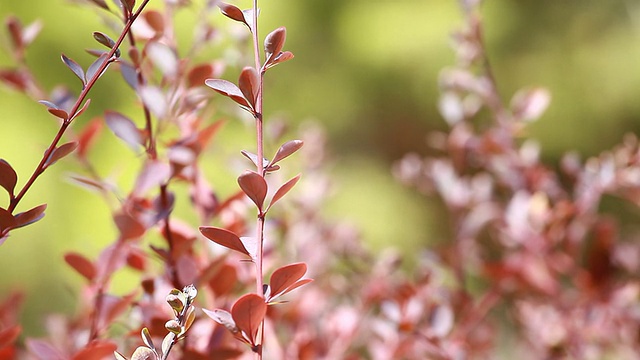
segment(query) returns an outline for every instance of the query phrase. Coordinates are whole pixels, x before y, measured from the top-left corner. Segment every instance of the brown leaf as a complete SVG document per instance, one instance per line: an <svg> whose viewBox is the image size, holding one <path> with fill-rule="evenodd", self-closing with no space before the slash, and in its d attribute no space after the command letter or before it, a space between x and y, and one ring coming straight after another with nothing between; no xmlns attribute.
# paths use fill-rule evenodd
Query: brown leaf
<svg viewBox="0 0 640 360"><path fill-rule="evenodd" d="M266 58L265 64L266 63L272 62L274 54L277 55L281 52L283 47L286 40L286 27L279 27L267 35L265 39L264 46Z"/></svg>
<svg viewBox="0 0 640 360"><path fill-rule="evenodd" d="M199 229L204 236L220 245L239 252L244 254L250 256L249 252L245 249L240 239L237 235L232 232L225 229L214 227L205 226L201 226Z"/></svg>
<svg viewBox="0 0 640 360"><path fill-rule="evenodd" d="M243 23L248 26L249 26L245 20L244 13L237 7L233 5L221 2L221 3L217 4L220 9L222 14L233 20Z"/></svg>
<svg viewBox="0 0 640 360"><path fill-rule="evenodd" d="M264 298L256 294L246 294L237 300L232 307L231 312L234 321L239 330L245 333L248 337L248 339L252 346L256 346L256 337L261 324L266 314L267 308Z"/></svg>
<svg viewBox="0 0 640 360"><path fill-rule="evenodd" d="M0 186L4 188L11 196L13 196L17 182L17 174L10 164L6 161L0 158Z"/></svg>
<svg viewBox="0 0 640 360"><path fill-rule="evenodd" d="M22 49L24 46L22 35L22 25L19 19L14 16L11 16L6 19L6 26L10 35L11 40L13 44L14 49Z"/></svg>
<svg viewBox="0 0 640 360"><path fill-rule="evenodd" d="M255 108L255 106L259 90L260 82L260 77L257 72L255 68L251 67L244 67L240 75L238 83L240 89L243 94L245 99L247 99L253 108Z"/></svg>
<svg viewBox="0 0 640 360"><path fill-rule="evenodd" d="M268 188L267 184L264 178L257 173L252 171L246 171L238 177L238 183L243 191L256 205L261 212L267 192Z"/></svg>
<svg viewBox="0 0 640 360"><path fill-rule="evenodd" d="M38 221L44 217L44 212L48 206L46 204L42 204L25 212L19 213L14 216L16 223L15 228L19 228L33 223Z"/></svg>
<svg viewBox="0 0 640 360"><path fill-rule="evenodd" d="M165 29L165 25L163 15L159 11L155 10L147 10L143 15L148 25L156 32L156 36L160 36L164 33Z"/></svg>
<svg viewBox="0 0 640 360"><path fill-rule="evenodd" d="M0 236L4 235L7 231L16 227L17 226L17 222L12 214L7 210L3 208L0 208Z"/></svg>

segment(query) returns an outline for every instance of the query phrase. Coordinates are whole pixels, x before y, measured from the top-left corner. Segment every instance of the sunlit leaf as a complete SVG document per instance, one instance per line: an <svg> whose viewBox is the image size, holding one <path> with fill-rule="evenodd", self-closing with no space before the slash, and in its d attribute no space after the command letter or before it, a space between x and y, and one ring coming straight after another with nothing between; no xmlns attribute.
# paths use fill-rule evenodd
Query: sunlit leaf
<svg viewBox="0 0 640 360"><path fill-rule="evenodd" d="M275 297L286 292L287 289L303 277L307 270L307 265L304 263L294 263L279 268L273 272L270 278L271 297Z"/></svg>
<svg viewBox="0 0 640 360"><path fill-rule="evenodd" d="M244 96L241 90L234 84L228 81L220 79L207 79L205 82L206 85L221 94L230 98L237 103L242 106L252 111L253 111L253 108L248 101Z"/></svg>
<svg viewBox="0 0 640 360"><path fill-rule="evenodd" d="M245 194L255 203L259 210L263 210L262 209L267 192L268 188L267 184L264 178L257 173L252 171L246 171L238 177L238 183Z"/></svg>
<svg viewBox="0 0 640 360"><path fill-rule="evenodd" d="M255 68L251 67L244 67L240 75L238 85L240 89L243 94L245 99L247 99L253 108L255 108L255 106L259 90L260 82L260 77Z"/></svg>
<svg viewBox="0 0 640 360"><path fill-rule="evenodd" d="M266 314L267 308L264 298L256 294L246 294L237 300L232 307L231 312L234 321L239 330L245 334L252 345L256 345L256 337L261 324Z"/></svg>
<svg viewBox="0 0 640 360"><path fill-rule="evenodd" d="M150 349L146 347L140 346L134 352L131 358L131 360L157 360L157 358L154 352Z"/></svg>
<svg viewBox="0 0 640 360"><path fill-rule="evenodd" d="M237 235L232 232L225 229L214 227L203 226L198 229L204 236L220 245L239 252L244 254L250 256L249 252L245 249L243 244L241 240Z"/></svg>
<svg viewBox="0 0 640 360"><path fill-rule="evenodd" d="M210 310L202 308L203 312L212 319L223 326L232 333L235 334L239 332L239 330L232 316L229 312L220 309Z"/></svg>

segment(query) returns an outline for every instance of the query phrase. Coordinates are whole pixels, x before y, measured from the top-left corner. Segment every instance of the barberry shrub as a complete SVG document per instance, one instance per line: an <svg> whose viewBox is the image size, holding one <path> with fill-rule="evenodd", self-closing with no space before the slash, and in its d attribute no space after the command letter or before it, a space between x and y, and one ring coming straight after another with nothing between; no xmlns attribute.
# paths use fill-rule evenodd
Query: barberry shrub
<svg viewBox="0 0 640 360"><path fill-rule="evenodd" d="M442 71L440 109L449 129L429 135L429 142L439 155L408 154L392 168L399 181L441 201L450 225L451 238L446 245L421 251L411 274L402 270L403 259L394 251L372 254L364 248L358 231L347 223L327 221L320 210L332 189L322 161L327 158L323 130L315 124L299 129L299 140L285 140L281 124L263 115L263 80L271 67L294 58L285 48L286 30L281 27L259 37L257 0L249 10L211 0L201 6L193 42L185 45L175 31L178 11L197 5L177 0L166 0L162 9L146 7L149 2L85 0L75 2L104 16L111 29L92 33L101 50L88 50L94 58L88 62L61 55L62 64L81 81L77 88L48 90L28 66L26 52L42 26L38 22L24 27L16 17L5 21L15 65L0 70L2 84L40 102L60 126L30 177L17 173L9 161L0 161L0 185L8 195L8 203L0 206L0 239L12 242L11 233L44 217L45 205L18 210L46 170L58 161L74 158L81 169L69 177L76 183L102 196L113 211L109 218L118 234L96 257L77 249L66 252L63 259L84 281L73 316L52 316L45 321L46 336L38 338L24 335L17 313L24 294L5 294L0 306L0 358L77 359L416 359L517 358L633 359L640 350L638 309L640 248L600 206L606 197L617 197L637 208L640 182L640 152L636 136L628 135L618 147L586 161L568 153L557 166L542 162L538 145L525 136L528 125L542 115L552 96L540 87L522 89L505 101L499 91L483 41L479 0L461 1L466 27L454 35L455 65ZM128 187L102 174L92 155L97 139L114 135L128 147L139 169ZM238 119L246 119L255 134L255 149L237 151L233 158L245 161L232 178L209 175L229 172L215 167L208 154L218 155L225 126ZM233 64L201 56L221 35L208 19L225 17L235 21L246 35L235 37L251 44L252 53ZM88 102L96 83L117 78L103 75L117 72L127 85L135 111L110 108L81 125L76 120L95 106ZM305 176L287 174L284 165L297 158ZM123 274L135 280L131 289L116 291ZM112 134L101 133L105 125Z"/></svg>

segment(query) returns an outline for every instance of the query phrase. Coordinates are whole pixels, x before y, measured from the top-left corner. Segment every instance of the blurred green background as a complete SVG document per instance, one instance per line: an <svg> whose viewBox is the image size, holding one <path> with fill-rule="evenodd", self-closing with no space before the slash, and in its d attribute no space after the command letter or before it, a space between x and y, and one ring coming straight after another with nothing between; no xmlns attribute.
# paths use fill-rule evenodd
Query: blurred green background
<svg viewBox="0 0 640 360"><path fill-rule="evenodd" d="M439 70L454 63L449 34L463 24L456 0L284 0L263 2L261 35L281 25L288 28L287 49L295 53L296 59L275 69L268 74L265 104L266 115L281 115L295 125L314 120L327 130L330 148L329 171L336 188L325 209L329 217L350 220L362 231L368 246L376 250L392 244L408 255L416 249L444 239L446 231L440 228L435 202L399 185L391 176L390 165L408 151L426 152L425 136L431 130L445 128L437 110ZM545 159L555 162L563 151L576 150L587 157L617 144L625 132L640 130L640 67L640 2L628 0L487 0L483 6L487 46L501 93L506 100L521 86L543 85L553 93L552 105L540 121L529 128L529 136L541 142ZM45 313L74 311L75 291L80 280L61 260L65 251L74 250L93 256L116 235L104 200L64 181L67 174L79 169L72 159L58 164L43 175L19 207L22 211L44 202L49 205L46 217L37 224L15 232L0 249L0 290L22 289L29 294L24 317L30 333L38 334ZM95 47L90 32L107 28L95 13L64 0L37 1L5 1L0 2L0 17L15 14L26 24L41 18L45 28L26 56L39 79L49 88L61 81L77 91L79 83L58 59L62 52L86 66L92 60L82 49ZM58 127L44 107L0 85L0 155L14 166L23 185ZM108 109L135 109L130 94L116 73L108 73L94 90L92 107L78 125ZM92 157L107 173L113 169L126 175L135 171L138 161L123 145L106 132ZM221 134L215 155L226 161L243 149L251 149L251 130L240 122L230 121ZM192 19L198 12L198 8L179 12L179 34L186 39L190 37ZM12 61L6 50L9 41L3 28L1 38L0 67L11 67ZM234 185L235 168L217 173L215 184ZM212 23L234 32L230 21L216 12L210 18ZM231 56L221 52L221 44L212 44L211 56ZM230 68L223 76L234 81L238 70ZM249 1L229 1L246 8Z"/></svg>

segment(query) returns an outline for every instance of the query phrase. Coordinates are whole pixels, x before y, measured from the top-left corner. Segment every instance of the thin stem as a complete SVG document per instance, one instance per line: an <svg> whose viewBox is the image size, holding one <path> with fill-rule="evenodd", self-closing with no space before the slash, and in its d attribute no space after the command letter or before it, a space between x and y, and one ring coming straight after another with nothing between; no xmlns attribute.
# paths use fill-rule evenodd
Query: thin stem
<svg viewBox="0 0 640 360"><path fill-rule="evenodd" d="M91 79L87 83L81 92L69 113L69 118L63 121L56 135L45 152L40 162L29 179L15 198L10 201L8 211L12 213L25 195L35 182L38 177L45 171L47 161L55 149L67 129L73 120L79 115L79 111L86 98L98 79L110 64L116 60L114 55L126 37L133 23L141 13L150 0L144 0L133 15L128 20L118 39L116 40L114 45L108 53L105 60L100 66Z"/></svg>
<svg viewBox="0 0 640 360"><path fill-rule="evenodd" d="M255 105L256 135L257 149L257 171L260 176L265 177L265 171L263 162L264 156L263 129L263 118L262 113L263 109L263 84L264 72L261 65L258 28L258 0L253 0L253 26L252 30L254 50L255 66L256 70L260 75L258 92ZM258 247L256 259L256 293L263 297L263 260L265 215L262 210L258 209L256 232ZM261 360L262 356L264 337L264 320L260 323L259 337L259 341L256 352L256 359Z"/></svg>

